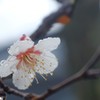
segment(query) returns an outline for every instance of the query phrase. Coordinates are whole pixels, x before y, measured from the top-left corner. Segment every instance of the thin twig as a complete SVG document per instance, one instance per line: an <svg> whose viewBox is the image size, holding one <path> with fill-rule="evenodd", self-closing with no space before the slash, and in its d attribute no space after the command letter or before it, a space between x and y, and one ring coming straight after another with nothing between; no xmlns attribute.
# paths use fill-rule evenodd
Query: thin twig
<svg viewBox="0 0 100 100"><path fill-rule="evenodd" d="M100 68L98 71L97 69L95 70L91 69L93 70L89 69L91 68L96 64L99 59L100 61L100 48L98 48L98 49L89 61L80 71L70 77L67 78L63 81L52 87L45 92L41 95L39 100L41 100L48 97L53 94L64 88L66 86L71 85L71 84L81 80L84 79L91 78L89 77L97 78L95 77L100 76Z"/></svg>
<svg viewBox="0 0 100 100"><path fill-rule="evenodd" d="M24 97L28 94L21 92L17 90L7 86L4 84L2 79L0 79L0 86L5 92L9 94L13 94L17 96Z"/></svg>
<svg viewBox="0 0 100 100"><path fill-rule="evenodd" d="M97 79L95 78L100 77L100 69L94 69L87 71L86 74L82 75L82 73L79 74L79 73L74 74L74 75L67 78L62 82L57 84L57 85L54 86L49 89L40 96L38 100L42 100L52 95L65 87L66 87L70 85L76 83L74 82L78 82L83 79Z"/></svg>
<svg viewBox="0 0 100 100"><path fill-rule="evenodd" d="M2 100L6 100L6 94L4 90L2 89L0 89L0 98L3 98L2 99ZM0 100L1 100L1 99L0 99Z"/></svg>
<svg viewBox="0 0 100 100"><path fill-rule="evenodd" d="M100 69L90 69L90 70L86 72L86 77L91 78L96 78L100 77Z"/></svg>
<svg viewBox="0 0 100 100"><path fill-rule="evenodd" d="M68 86L74 83L83 79L89 79L93 78L94 79L100 76L100 69L91 69L97 62L98 61L100 60L100 48L97 49L97 50L85 66L83 66L83 68L78 72L73 75L71 75L71 76L67 78L63 81L52 87L40 95L32 93L27 93L21 92L17 90L5 85L2 80L1 78L0 81L0 86L6 93L11 94L25 98L25 100L44 100L48 97L62 89L66 86Z"/></svg>
<svg viewBox="0 0 100 100"><path fill-rule="evenodd" d="M62 89L66 86L68 86L83 79L89 79L93 78L94 79L100 76L100 69L90 69L98 62L96 61L100 60L100 47L93 56L85 66L83 66L83 68L78 72L71 76L67 78L63 81L52 87L43 93L39 95L32 93L27 93L21 92L8 86L7 86L4 84L2 79L0 79L0 87L4 90L1 92L6 92L6 93L15 95L21 97L22 97L26 100L43 100L55 93ZM72 16L74 10L76 5L76 3L73 5L67 4L69 3L64 3L64 5L56 12L52 14L46 18L44 19L43 23L34 34L31 35L32 40L33 39L36 39L42 37L44 37L51 27L56 21L58 18L64 14L66 14L68 16ZM76 0L77 3L78 0Z"/></svg>
<svg viewBox="0 0 100 100"><path fill-rule="evenodd" d="M2 79L0 77L0 86L3 90L4 91L9 94L12 94L26 99L26 98L30 98L30 96L33 98L37 98L38 96L38 95L33 93L31 94L32 93L27 93L19 91L16 89L10 87L4 84ZM31 99L29 99L29 100L30 100Z"/></svg>

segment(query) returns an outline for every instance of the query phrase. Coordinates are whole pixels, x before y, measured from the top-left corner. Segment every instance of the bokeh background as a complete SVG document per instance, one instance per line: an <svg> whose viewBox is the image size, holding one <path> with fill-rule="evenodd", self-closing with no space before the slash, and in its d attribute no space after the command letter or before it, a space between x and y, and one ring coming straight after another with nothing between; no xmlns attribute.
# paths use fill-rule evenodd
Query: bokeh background
<svg viewBox="0 0 100 100"><path fill-rule="evenodd" d="M35 84L37 83L34 81L32 86L28 89L24 91L26 92L30 92L39 93L39 94L43 92L50 87L54 85L80 70L86 63L91 57L95 51L100 45L100 6L99 8L100 1L98 0L78 0L78 2L73 14L70 24L63 26L60 31L56 28L57 31L54 32L55 33L54 36L60 37L62 42L58 49L53 52L57 57L59 61L59 65L57 69L54 71L54 75L52 76L48 76L47 78L48 80L46 81L43 79L38 75L37 76L39 80L39 84ZM67 87L56 93L48 98L46 99L49 100L100 100L100 79L95 79L97 80L83 80L73 84L72 85ZM17 32L18 34L17 36L16 33L6 33L5 37L2 36L3 33L0 32L1 37L0 38L2 40L0 44L0 60L4 59L8 56L7 49L10 46L8 45L14 43L12 42L18 39L18 35L19 36L23 34L23 32L25 32L27 35L27 25L22 33L22 31ZM14 96L15 95L7 95L7 100L11 100L15 99L16 100L22 100L22 98ZM5 83L10 86L15 88L12 83L12 80L8 79L9 80L5 80ZM30 31L29 31L28 35L29 35L36 30L35 29ZM100 67L100 63L97 63L95 67ZM59 7L54 7L55 10L59 8L61 5L59 2ZM49 37L51 33L53 37L53 35L53 31L50 32L49 33ZM9 28L6 29L6 26L5 29L5 30L9 32ZM0 31L1 30L2 24L0 24ZM1 2L3 0L0 0L0 4ZM5 22L3 23L6 23L6 20L4 20ZM1 20L2 17L0 17L0 20ZM5 39L3 41L2 37L3 38ZM40 1L41 3L42 1L42 0ZM50 1L54 2L52 0ZM64 1L62 0L61 0L59 1ZM15 23L14 23L12 24L17 24ZM14 38L11 38L13 37L14 35ZM28 21L27 22L29 25ZM6 40L7 38L7 42Z"/></svg>

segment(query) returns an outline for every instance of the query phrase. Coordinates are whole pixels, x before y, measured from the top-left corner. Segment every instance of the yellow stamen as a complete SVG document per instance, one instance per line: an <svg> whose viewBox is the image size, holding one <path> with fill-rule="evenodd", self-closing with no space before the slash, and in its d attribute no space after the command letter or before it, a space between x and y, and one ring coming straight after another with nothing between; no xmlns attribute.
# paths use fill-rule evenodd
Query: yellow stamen
<svg viewBox="0 0 100 100"><path fill-rule="evenodd" d="M23 60L24 60L24 62L32 67L36 66L35 65L35 58L34 60L29 57L29 55L26 55Z"/></svg>

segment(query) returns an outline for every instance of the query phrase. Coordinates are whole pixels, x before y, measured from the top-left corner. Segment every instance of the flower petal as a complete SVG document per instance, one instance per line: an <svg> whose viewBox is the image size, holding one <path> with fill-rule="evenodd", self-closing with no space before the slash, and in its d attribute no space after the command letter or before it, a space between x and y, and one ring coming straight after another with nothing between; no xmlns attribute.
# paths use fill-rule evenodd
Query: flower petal
<svg viewBox="0 0 100 100"><path fill-rule="evenodd" d="M15 73L14 71L13 78L13 82L15 86L19 89L22 89L23 90L28 88L31 84L35 76L35 74L32 70L28 70L26 71L22 69L18 69Z"/></svg>
<svg viewBox="0 0 100 100"><path fill-rule="evenodd" d="M9 56L7 60L2 60L0 63L0 77L6 77L11 74L12 74L13 70L12 72L12 67L14 70L15 67L13 66L16 66L17 62L16 57L12 56Z"/></svg>
<svg viewBox="0 0 100 100"><path fill-rule="evenodd" d="M38 50L42 51L45 50L51 51L57 48L60 43L60 38L52 38L50 37L39 41L37 45L35 45L35 49Z"/></svg>
<svg viewBox="0 0 100 100"><path fill-rule="evenodd" d="M40 74L48 74L53 72L58 65L58 62L56 56L55 58L55 54L54 56L51 52L45 52L38 58L37 59L37 63L35 67L34 68L35 71Z"/></svg>
<svg viewBox="0 0 100 100"><path fill-rule="evenodd" d="M19 40L16 42L9 48L8 53L11 55L16 55L22 52L25 52L27 49L32 47L33 45L34 47L34 42L31 40L25 40L21 41Z"/></svg>

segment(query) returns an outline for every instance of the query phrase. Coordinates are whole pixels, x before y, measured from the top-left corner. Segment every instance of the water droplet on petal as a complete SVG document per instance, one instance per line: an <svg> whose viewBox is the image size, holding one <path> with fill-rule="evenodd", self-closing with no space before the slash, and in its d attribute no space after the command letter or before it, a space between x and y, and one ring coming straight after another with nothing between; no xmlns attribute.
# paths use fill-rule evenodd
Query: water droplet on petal
<svg viewBox="0 0 100 100"><path fill-rule="evenodd" d="M5 61L6 60L2 60L0 63L0 65L3 65Z"/></svg>

